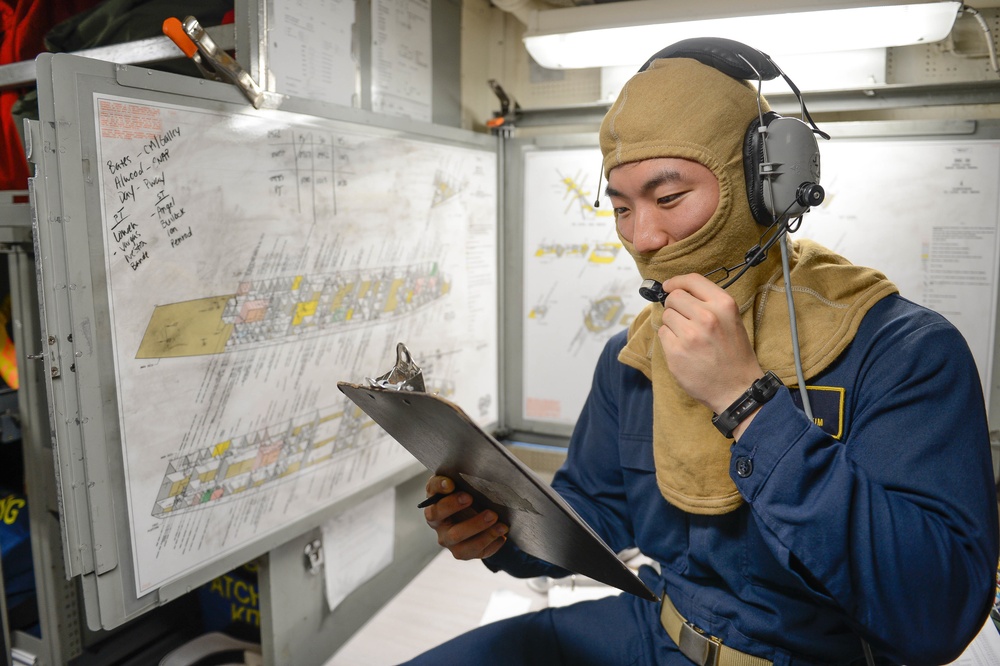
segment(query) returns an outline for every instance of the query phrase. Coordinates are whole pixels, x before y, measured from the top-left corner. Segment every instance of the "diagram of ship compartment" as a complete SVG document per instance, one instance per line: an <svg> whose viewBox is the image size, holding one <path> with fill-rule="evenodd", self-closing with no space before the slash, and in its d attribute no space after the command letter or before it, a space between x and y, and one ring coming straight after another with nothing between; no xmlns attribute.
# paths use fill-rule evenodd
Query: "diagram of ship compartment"
<svg viewBox="0 0 1000 666"><path fill-rule="evenodd" d="M450 292L451 282L439 270L437 261L423 264L311 276L300 275L242 281L236 293L156 306L136 355L139 359L180 357L217 354L337 332L411 314Z"/></svg>
<svg viewBox="0 0 1000 666"><path fill-rule="evenodd" d="M289 480L297 474L316 469L318 465L362 453L370 439L364 432L376 424L359 408L346 398L340 406L319 410L311 414L229 439L169 460L152 512L155 518L165 518L237 498L262 489L273 483ZM446 397L454 396L455 386L451 380L437 380L428 385L429 392Z"/></svg>
<svg viewBox="0 0 1000 666"><path fill-rule="evenodd" d="M187 455L169 460L152 513L154 517L163 518L244 495L248 491L258 490L266 484L282 480L332 458L338 453L351 451L360 430L375 424L360 410L349 404L345 409L317 413L311 417L290 421L275 428L267 428L218 443Z"/></svg>

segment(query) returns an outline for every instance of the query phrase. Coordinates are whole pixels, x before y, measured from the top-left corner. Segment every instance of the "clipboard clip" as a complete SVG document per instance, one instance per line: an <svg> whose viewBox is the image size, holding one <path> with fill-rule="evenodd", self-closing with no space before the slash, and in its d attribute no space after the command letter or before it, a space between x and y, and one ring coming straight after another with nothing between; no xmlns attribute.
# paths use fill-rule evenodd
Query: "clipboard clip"
<svg viewBox="0 0 1000 666"><path fill-rule="evenodd" d="M189 15L182 24L177 18L171 17L165 20L162 27L163 33L168 37L193 61L200 71L207 79L234 83L256 108L260 108L264 98L264 93L246 70L227 53L219 47L205 31L195 17Z"/></svg>
<svg viewBox="0 0 1000 666"><path fill-rule="evenodd" d="M390 371L376 378L365 378L370 387L399 391L412 391L425 392L425 386L422 371L414 362L410 353L401 341L396 347L396 364Z"/></svg>

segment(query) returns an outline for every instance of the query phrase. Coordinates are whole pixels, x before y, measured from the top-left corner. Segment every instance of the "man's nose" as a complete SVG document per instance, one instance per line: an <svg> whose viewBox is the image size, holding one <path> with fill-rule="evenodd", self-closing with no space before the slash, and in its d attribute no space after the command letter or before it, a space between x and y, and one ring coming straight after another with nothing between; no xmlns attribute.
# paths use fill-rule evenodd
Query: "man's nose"
<svg viewBox="0 0 1000 666"><path fill-rule="evenodd" d="M633 214L633 234L632 243L638 253L655 252L668 244L668 237L654 211L640 209L635 210Z"/></svg>

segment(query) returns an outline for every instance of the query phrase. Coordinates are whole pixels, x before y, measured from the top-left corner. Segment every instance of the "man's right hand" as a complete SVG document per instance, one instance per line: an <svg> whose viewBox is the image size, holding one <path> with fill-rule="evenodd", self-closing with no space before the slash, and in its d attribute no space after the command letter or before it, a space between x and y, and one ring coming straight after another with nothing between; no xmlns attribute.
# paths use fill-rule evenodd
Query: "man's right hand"
<svg viewBox="0 0 1000 666"><path fill-rule="evenodd" d="M435 476L427 481L426 490L428 497L438 493L448 495L435 504L425 508L424 513L426 522L437 534L438 544L449 550L456 559L462 560L483 559L494 555L505 543L508 526L498 522L498 515L490 509L480 512L472 508L472 496L462 491L455 492L455 484L449 477Z"/></svg>

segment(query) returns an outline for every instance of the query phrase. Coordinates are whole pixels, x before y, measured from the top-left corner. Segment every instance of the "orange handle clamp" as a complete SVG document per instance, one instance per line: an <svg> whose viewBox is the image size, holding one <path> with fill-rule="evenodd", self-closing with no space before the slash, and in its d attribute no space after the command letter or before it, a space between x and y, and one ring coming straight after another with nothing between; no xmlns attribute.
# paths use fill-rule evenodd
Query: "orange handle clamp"
<svg viewBox="0 0 1000 666"><path fill-rule="evenodd" d="M162 29L163 33L173 41L184 53L189 58L194 57L198 52L198 48L194 41L185 33L182 23L175 17L170 17L163 22Z"/></svg>

